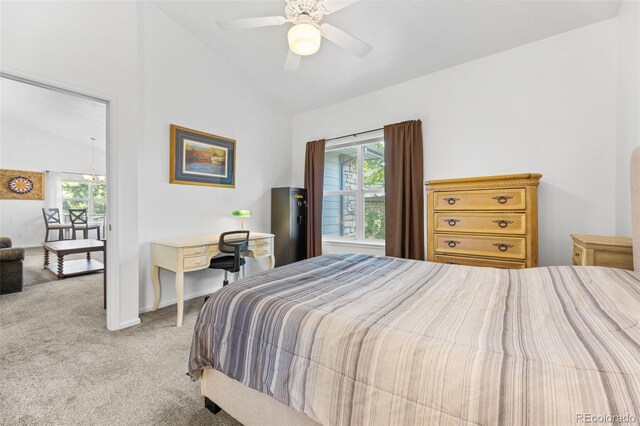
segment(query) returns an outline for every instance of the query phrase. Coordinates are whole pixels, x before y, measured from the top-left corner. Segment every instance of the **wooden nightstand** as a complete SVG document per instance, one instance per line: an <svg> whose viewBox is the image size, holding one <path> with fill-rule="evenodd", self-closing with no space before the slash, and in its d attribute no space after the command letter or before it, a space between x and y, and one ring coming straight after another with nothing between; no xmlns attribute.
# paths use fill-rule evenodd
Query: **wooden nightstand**
<svg viewBox="0 0 640 426"><path fill-rule="evenodd" d="M570 234L573 241L573 265L588 266L602 266L633 270L632 242L631 238L625 237L593 236L593 235Z"/></svg>

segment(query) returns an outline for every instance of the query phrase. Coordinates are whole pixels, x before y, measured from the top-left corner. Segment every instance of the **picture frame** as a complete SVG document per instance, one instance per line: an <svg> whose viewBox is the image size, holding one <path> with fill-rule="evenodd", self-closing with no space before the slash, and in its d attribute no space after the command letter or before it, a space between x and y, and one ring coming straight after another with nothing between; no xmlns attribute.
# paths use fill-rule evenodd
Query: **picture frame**
<svg viewBox="0 0 640 426"><path fill-rule="evenodd" d="M5 200L44 200L45 190L45 176L43 172L4 169L0 169L0 199Z"/></svg>
<svg viewBox="0 0 640 426"><path fill-rule="evenodd" d="M170 130L170 183L177 184L235 188L236 154L236 141L231 139L176 125L171 123Z"/></svg>

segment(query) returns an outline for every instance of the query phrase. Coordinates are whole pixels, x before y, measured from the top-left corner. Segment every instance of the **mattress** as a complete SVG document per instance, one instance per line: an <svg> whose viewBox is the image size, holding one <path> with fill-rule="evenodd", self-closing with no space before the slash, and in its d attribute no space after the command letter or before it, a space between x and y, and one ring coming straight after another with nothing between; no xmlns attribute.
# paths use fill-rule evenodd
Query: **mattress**
<svg viewBox="0 0 640 426"><path fill-rule="evenodd" d="M210 368L271 397L323 425L426 424L572 425L597 415L616 420L640 418L640 279L635 273L610 268L565 266L512 270L459 266L357 254L320 256L253 276L217 291L203 307L195 327L188 368L191 377L198 380L203 369Z"/></svg>

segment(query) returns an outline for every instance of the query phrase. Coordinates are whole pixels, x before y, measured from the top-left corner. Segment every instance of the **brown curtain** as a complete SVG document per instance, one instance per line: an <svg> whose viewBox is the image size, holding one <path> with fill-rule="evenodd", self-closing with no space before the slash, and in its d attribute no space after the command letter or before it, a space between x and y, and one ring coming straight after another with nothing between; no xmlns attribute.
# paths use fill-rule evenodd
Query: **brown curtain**
<svg viewBox="0 0 640 426"><path fill-rule="evenodd" d="M421 124L421 120L417 120L384 126L385 156L385 213L386 255L395 257L420 260L425 260L424 241L424 200L423 177L423 142Z"/></svg>
<svg viewBox="0 0 640 426"><path fill-rule="evenodd" d="M325 148L325 140L323 139L307 143L305 157L305 187L307 191L307 223L306 227L307 231L306 252L307 258L318 256L322 254L322 213L323 191Z"/></svg>

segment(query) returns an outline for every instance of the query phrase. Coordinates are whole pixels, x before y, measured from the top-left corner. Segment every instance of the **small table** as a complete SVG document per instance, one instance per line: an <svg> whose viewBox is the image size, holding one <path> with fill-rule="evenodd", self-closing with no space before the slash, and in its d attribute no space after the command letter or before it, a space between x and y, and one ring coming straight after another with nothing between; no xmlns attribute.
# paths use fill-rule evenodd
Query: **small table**
<svg viewBox="0 0 640 426"><path fill-rule="evenodd" d="M104 264L91 258L91 252L104 251L104 241L88 239L81 240L68 240L47 242L43 243L44 253L44 267L55 273L58 279L62 279L71 276L102 272L104 271ZM64 255L86 253L86 259L70 260L64 261ZM49 260L49 251L57 255L57 265L50 265Z"/></svg>
<svg viewBox="0 0 640 426"><path fill-rule="evenodd" d="M573 246L573 264L584 266L601 266L633 270L633 265L632 242L631 238L625 237L599 236L590 235L572 234Z"/></svg>

